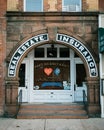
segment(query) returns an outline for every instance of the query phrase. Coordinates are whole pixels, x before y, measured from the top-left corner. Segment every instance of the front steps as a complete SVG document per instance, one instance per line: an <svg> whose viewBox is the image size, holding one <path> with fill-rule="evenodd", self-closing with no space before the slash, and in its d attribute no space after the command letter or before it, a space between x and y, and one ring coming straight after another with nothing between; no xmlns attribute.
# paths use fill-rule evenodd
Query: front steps
<svg viewBox="0 0 104 130"><path fill-rule="evenodd" d="M84 109L84 105L80 103L79 104L75 103L70 103L72 104L68 103L64 104L54 103L50 104L48 103L46 104L22 104L22 106L20 108L19 112L17 116L17 119L84 119L88 118L87 112Z"/></svg>

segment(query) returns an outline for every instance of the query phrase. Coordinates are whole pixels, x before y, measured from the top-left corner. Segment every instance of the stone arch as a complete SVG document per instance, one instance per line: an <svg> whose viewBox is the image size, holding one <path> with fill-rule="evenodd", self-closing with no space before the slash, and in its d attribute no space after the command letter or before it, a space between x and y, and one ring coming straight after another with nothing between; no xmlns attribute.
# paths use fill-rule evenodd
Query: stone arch
<svg viewBox="0 0 104 130"><path fill-rule="evenodd" d="M97 66L95 60L95 58L90 51L85 45L84 41L77 36L70 32L68 32L64 29L54 28L49 28L45 29L38 31L26 38L18 44L14 50L8 58L9 60L7 81L8 85L7 83L8 88L12 86L13 86L13 89L11 90L17 90L18 88L18 73L19 67L22 61L27 54L34 48L43 44L51 43L54 42L58 44L63 44L68 47L73 49L80 57L83 61L86 69L87 78L86 79L87 81L88 91L89 113L95 110L92 109L100 110L99 109L99 80ZM13 97L13 98L14 103L17 95L18 95L17 91L14 91L16 92L15 97Z"/></svg>
<svg viewBox="0 0 104 130"><path fill-rule="evenodd" d="M63 45L70 47L68 48L72 48L75 52L79 54L80 58L84 61L85 69L86 67L87 77L97 77L98 75L97 66L95 61L91 53L88 49L78 38L74 37L71 35L64 33L60 33L58 32L54 34L54 37L49 36L51 35L51 34L47 32L42 31L45 33L42 33L42 32L38 34L32 35L32 37L31 37L27 39L27 38L23 41L21 42L19 46L16 47L14 53L12 53L9 64L8 69L8 77L17 77L17 72L18 68L17 70L19 64L20 64L22 60L31 49L37 46L41 46L39 45L53 42L60 44L65 44Z"/></svg>

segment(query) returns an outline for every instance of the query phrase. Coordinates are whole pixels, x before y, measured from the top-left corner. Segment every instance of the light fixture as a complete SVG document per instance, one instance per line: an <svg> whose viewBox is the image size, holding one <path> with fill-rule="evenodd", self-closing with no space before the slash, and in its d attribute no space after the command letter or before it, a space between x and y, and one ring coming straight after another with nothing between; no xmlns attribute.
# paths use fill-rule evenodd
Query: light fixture
<svg viewBox="0 0 104 130"><path fill-rule="evenodd" d="M55 47L54 49L54 44L51 44L51 49L49 53L49 56L53 57L54 55Z"/></svg>

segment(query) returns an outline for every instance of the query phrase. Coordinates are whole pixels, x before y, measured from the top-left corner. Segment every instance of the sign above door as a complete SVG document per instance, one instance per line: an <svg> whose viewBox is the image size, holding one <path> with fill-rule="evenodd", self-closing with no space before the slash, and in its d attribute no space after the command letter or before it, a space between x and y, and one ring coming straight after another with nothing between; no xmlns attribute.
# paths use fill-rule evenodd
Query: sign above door
<svg viewBox="0 0 104 130"><path fill-rule="evenodd" d="M22 56L27 52L28 52L30 48L30 51L33 46L35 47L35 45L39 45L41 43L46 43L44 42L49 41L49 37L47 33L43 34L41 34L33 37L29 39L18 47L18 48L14 53L10 60L9 66L8 69L8 77L15 77L16 75L17 68L19 61L21 61ZM62 34L57 33L56 36L56 42L64 43L65 44L69 45L69 47L71 46L77 50L82 56L85 60L87 64L89 71L90 78L91 77L97 77L98 75L96 64L94 59L90 52L85 46L85 45L76 39L68 35ZM49 75L49 72L48 73Z"/></svg>

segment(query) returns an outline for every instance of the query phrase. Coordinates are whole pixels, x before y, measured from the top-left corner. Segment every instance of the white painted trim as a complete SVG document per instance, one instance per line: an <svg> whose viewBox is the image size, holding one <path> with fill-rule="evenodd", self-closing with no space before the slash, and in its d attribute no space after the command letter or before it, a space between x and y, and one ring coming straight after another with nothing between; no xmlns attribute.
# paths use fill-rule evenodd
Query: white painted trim
<svg viewBox="0 0 104 130"><path fill-rule="evenodd" d="M101 96L101 117L104 118L104 96Z"/></svg>
<svg viewBox="0 0 104 130"><path fill-rule="evenodd" d="M69 47L69 57L65 58L67 57L60 57L59 53L60 55L60 48L68 48L64 45L55 44L57 45L54 44L55 48L57 48L57 57L55 58L47 57L47 48L50 48L51 46L51 44L47 44L37 47L40 48L44 48L44 56L46 57L38 58L34 56L34 60L69 60L70 58L70 51L71 49Z"/></svg>
<svg viewBox="0 0 104 130"><path fill-rule="evenodd" d="M34 55L34 50L32 50L29 54L28 58L29 56L29 90L28 88L29 92L29 101L30 103L33 97L33 93L32 95L34 83L34 57L33 53Z"/></svg>
<svg viewBox="0 0 104 130"><path fill-rule="evenodd" d="M44 10L44 6L43 8L44 5L43 0L42 1L42 13Z"/></svg>
<svg viewBox="0 0 104 130"><path fill-rule="evenodd" d="M102 88L101 83L101 79L103 79L104 77L103 70L102 72L103 66L103 58L104 54L99 54L100 62L99 71L100 69L100 96L101 110L101 118L104 118L104 94L103 96L101 90L102 92L102 90L101 86ZM104 28L103 24L102 23L102 19L104 19L104 14L100 14L99 17L99 28L103 27Z"/></svg>
<svg viewBox="0 0 104 130"><path fill-rule="evenodd" d="M70 63L70 78L71 82L70 80L71 84L72 96L73 103L74 101L74 90L75 80L74 82L75 75L75 71L74 67L75 69L74 56L74 51L72 50L70 50L70 60L71 58Z"/></svg>
<svg viewBox="0 0 104 130"><path fill-rule="evenodd" d="M24 0L23 3L23 10L26 11L26 0Z"/></svg>

